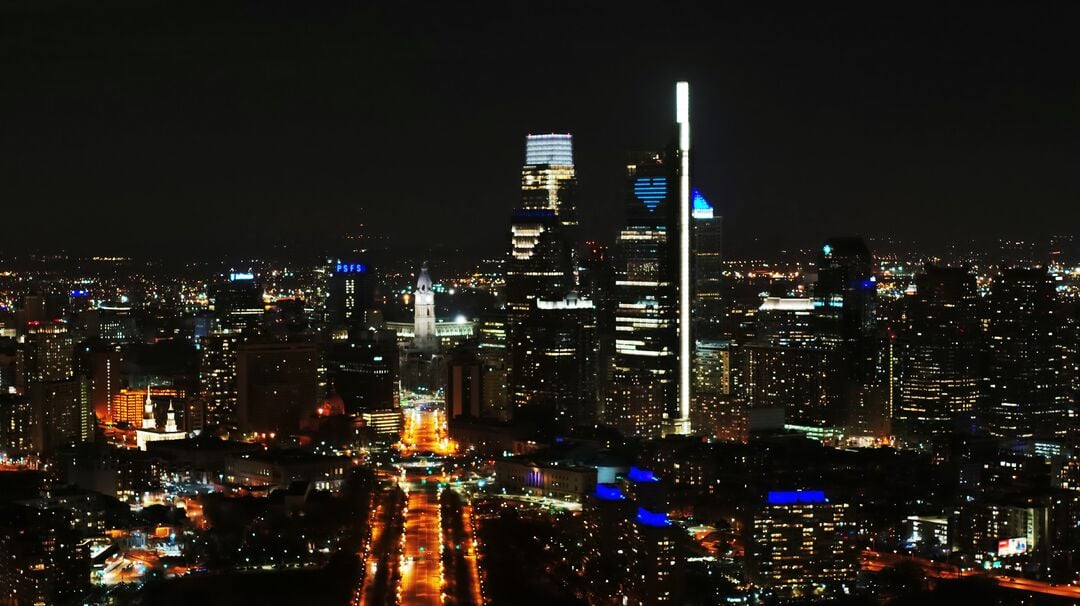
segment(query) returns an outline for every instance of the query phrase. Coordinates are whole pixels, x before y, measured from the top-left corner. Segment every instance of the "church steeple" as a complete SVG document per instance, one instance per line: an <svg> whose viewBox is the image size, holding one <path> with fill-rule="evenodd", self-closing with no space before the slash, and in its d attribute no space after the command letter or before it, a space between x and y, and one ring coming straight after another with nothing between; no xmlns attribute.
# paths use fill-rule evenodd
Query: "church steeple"
<svg viewBox="0 0 1080 606"><path fill-rule="evenodd" d="M151 430L156 429L157 424L154 414L153 404L151 398L151 385L148 385L144 406L144 414L142 422L142 429L147 429Z"/></svg>
<svg viewBox="0 0 1080 606"><path fill-rule="evenodd" d="M165 429L166 432L178 432L177 428L175 414L173 407L171 399L170 401L167 413L167 419Z"/></svg>

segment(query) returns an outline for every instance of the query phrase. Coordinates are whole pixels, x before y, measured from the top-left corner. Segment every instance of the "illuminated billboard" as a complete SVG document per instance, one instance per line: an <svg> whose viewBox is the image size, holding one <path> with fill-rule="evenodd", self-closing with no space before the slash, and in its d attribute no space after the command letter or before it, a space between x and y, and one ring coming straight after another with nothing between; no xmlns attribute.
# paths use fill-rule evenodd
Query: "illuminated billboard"
<svg viewBox="0 0 1080 606"><path fill-rule="evenodd" d="M998 541L998 545L997 556L1002 557L1022 554L1027 552L1027 537L1003 539Z"/></svg>

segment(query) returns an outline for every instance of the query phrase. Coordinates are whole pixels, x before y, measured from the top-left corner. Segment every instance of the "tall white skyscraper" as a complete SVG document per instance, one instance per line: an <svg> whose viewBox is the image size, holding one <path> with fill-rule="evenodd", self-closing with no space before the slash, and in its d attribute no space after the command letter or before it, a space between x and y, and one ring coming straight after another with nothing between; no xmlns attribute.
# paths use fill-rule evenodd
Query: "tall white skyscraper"
<svg viewBox="0 0 1080 606"><path fill-rule="evenodd" d="M691 220L690 149L689 88L688 82L677 82L676 87L676 119L678 130L679 178L677 193L679 230L679 294L678 317L679 338L678 385L679 418L675 420L677 433L690 433L691 371L692 355L691 310L692 281L691 270Z"/></svg>

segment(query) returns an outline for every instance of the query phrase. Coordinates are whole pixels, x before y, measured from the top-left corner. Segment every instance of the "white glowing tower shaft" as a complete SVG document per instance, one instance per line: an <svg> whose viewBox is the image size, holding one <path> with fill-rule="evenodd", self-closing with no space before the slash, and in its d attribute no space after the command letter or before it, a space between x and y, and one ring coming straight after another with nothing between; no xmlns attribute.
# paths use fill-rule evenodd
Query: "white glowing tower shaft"
<svg viewBox="0 0 1080 606"><path fill-rule="evenodd" d="M679 433L688 433L691 396L691 271L690 263L691 245L691 196L689 160L690 154L689 89L688 82L676 82L676 119L679 130L679 154L680 160L678 202L679 206L679 321L678 325L679 341L679 418L676 423Z"/></svg>

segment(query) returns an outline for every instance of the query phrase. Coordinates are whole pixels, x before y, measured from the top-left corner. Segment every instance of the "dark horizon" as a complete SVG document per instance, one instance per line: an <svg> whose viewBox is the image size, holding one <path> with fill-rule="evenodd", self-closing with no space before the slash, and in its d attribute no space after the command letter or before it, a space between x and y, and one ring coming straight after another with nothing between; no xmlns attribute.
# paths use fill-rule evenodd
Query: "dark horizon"
<svg viewBox="0 0 1080 606"><path fill-rule="evenodd" d="M674 81L691 81L695 184L725 218L725 249L732 257L809 247L834 234L886 235L936 246L971 237L1045 238L1080 219L1080 183L1071 175L1080 160L1079 86L1067 75L1077 47L1068 24L1076 22L1076 6L982 6L978 9L832 11L815 5L784 11L685 6L686 11L609 11L567 6L513 7L474 13L416 3L401 7L299 7L282 4L197 5L53 2L0 8L0 63L7 75L0 110L11 118L1 134L0 190L9 223L38 226L5 234L4 254L57 250L202 258L248 250L257 255L283 244L318 253L360 224L402 250L467 249L478 256L504 252L509 217L518 200L525 134L564 131L574 134L583 236L610 242L622 220L622 163L628 151L664 147L672 134Z"/></svg>

